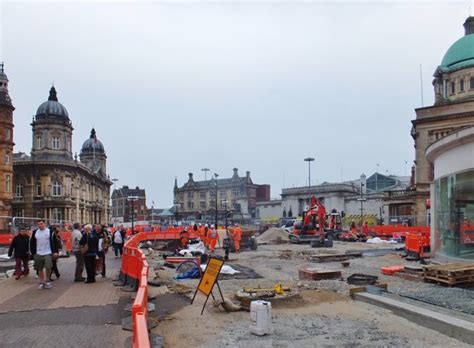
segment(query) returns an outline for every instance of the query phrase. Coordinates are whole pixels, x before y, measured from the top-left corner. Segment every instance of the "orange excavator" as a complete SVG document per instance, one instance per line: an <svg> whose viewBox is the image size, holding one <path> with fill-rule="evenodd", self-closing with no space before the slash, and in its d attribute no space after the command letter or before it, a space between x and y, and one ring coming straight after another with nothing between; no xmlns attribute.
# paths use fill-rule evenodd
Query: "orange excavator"
<svg viewBox="0 0 474 348"><path fill-rule="evenodd" d="M325 206L313 195L311 196L310 206L307 211L303 212L302 222L299 224L295 223L293 231L289 236L290 240L295 243L306 242L310 242L312 247L332 247L332 234L329 234L326 239L325 231L327 214Z"/></svg>

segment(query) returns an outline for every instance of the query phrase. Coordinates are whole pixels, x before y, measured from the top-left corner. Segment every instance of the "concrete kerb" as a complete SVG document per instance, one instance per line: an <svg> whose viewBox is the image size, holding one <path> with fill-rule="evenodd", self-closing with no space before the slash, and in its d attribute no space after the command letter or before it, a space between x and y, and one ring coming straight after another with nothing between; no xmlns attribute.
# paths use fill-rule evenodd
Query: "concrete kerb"
<svg viewBox="0 0 474 348"><path fill-rule="evenodd" d="M474 323L442 313L437 312L407 303L390 298L385 297L364 292L360 293L355 293L352 297L356 300L388 309L398 315L419 325L429 328L466 343L470 344L474 344Z"/></svg>

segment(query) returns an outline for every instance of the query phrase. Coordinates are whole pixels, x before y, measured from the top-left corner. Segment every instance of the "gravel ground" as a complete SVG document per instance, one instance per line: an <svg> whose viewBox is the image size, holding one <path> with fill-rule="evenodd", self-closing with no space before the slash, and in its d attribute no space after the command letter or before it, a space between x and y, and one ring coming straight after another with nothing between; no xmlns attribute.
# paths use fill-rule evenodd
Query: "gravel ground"
<svg viewBox="0 0 474 348"><path fill-rule="evenodd" d="M236 264L251 268L264 277L260 279L232 279L220 281L220 285L226 297L232 298L235 293L243 287L273 287L277 282L300 292L300 299L273 306L273 334L260 338L249 333L249 312L223 313L209 305L201 318L200 311L205 299L199 294L196 303L192 306L187 306L173 314L174 318L161 323L153 332L164 336L165 345L175 347L188 346L190 342L188 338L192 336L193 346L221 347L225 346L238 347L360 347L466 347L463 343L444 335L417 325L378 307L351 300L349 296L349 286L345 280L354 273L364 273L378 276L380 280L388 283L389 291L398 294L402 292L420 294L427 299L430 295L434 294L455 306L451 300L456 297L458 307L468 300L472 305L472 292L453 288L443 288L436 285L410 281L395 277L382 275L379 270L383 266L413 264L404 259L397 253L386 254L380 249L397 248L401 245L370 245L363 243L350 243L336 242L333 249L313 249L308 245L283 244L279 245L260 245L257 251L246 251L239 254L231 254L229 265ZM350 267L343 269L341 262L315 263L309 261L308 254L343 253L350 250L371 250L380 252L381 256L350 259ZM298 279L298 269L308 265L326 270L338 270L342 272L343 280L303 281ZM182 282L192 288L197 286L198 280L190 280Z"/></svg>

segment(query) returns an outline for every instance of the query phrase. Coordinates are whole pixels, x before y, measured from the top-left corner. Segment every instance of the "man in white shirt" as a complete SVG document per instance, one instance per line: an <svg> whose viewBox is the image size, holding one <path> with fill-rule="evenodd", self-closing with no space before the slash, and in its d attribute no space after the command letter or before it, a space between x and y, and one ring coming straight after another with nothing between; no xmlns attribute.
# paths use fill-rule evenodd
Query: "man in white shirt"
<svg viewBox="0 0 474 348"><path fill-rule="evenodd" d="M34 269L39 273L40 283L38 289L48 289L52 288L51 283L46 279L50 279L52 266L52 259L53 253L58 253L56 252L52 234L45 224L44 220L38 220L37 225L38 229L32 233L30 241L30 250L34 258ZM46 270L46 276L45 273L45 268Z"/></svg>
<svg viewBox="0 0 474 348"><path fill-rule="evenodd" d="M82 282L86 279L83 277L84 263L84 258L82 252L80 251L81 247L80 247L79 243L83 236L80 230L80 224L75 222L74 229L71 236L72 242L72 250L76 260L75 275L74 282Z"/></svg>

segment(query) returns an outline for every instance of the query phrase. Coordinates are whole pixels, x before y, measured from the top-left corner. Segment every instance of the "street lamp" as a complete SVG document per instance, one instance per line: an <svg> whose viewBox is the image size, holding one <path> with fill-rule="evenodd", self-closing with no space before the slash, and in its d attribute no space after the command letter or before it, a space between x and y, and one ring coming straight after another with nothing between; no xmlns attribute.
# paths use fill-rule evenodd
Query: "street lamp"
<svg viewBox="0 0 474 348"><path fill-rule="evenodd" d="M218 200L217 202L218 196L218 192L217 194L218 186L217 179L219 175L216 173L214 173L215 189L215 225L216 231L218 228Z"/></svg>
<svg viewBox="0 0 474 348"><path fill-rule="evenodd" d="M367 200L367 198L365 197L363 197L363 192L365 184L361 181L360 188L360 198L358 198L358 201L360 201L361 207L360 209L361 211L360 225L362 226L363 224L363 210L364 212L363 206L363 202Z"/></svg>
<svg viewBox="0 0 474 348"><path fill-rule="evenodd" d="M211 171L210 170L209 168L202 168L201 170L204 172L205 176L205 181L207 181L207 172Z"/></svg>
<svg viewBox="0 0 474 348"><path fill-rule="evenodd" d="M128 195L127 200L132 202L132 235L134 232L134 225L135 217L134 206L134 202L139 200L139 197L137 196L129 196Z"/></svg>
<svg viewBox="0 0 474 348"><path fill-rule="evenodd" d="M309 200L311 203L311 166L310 168L311 162L315 160L315 158L309 157L308 157L303 160L307 162L308 162L308 185L309 193L310 197ZM311 204L310 202L309 206Z"/></svg>
<svg viewBox="0 0 474 348"><path fill-rule="evenodd" d="M116 206L115 208L112 200L112 204L113 212L112 214L114 219L114 227L116 227L116 221L117 217L115 216L117 216L116 211ZM110 180L113 182L114 188L114 193L116 190L116 182L120 181L118 180L120 179L114 178Z"/></svg>
<svg viewBox="0 0 474 348"><path fill-rule="evenodd" d="M224 204L225 220L225 227L227 231L228 223L227 208L227 204L230 203L226 200L225 200L220 203Z"/></svg>

